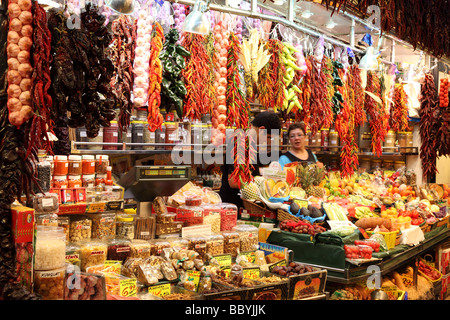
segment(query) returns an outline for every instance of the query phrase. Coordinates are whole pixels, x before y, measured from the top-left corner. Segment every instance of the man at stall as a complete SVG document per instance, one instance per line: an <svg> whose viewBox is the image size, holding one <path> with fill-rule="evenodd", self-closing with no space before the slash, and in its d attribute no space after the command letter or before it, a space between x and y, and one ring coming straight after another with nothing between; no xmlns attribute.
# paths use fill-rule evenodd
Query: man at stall
<svg viewBox="0 0 450 320"><path fill-rule="evenodd" d="M281 121L278 115L274 112L266 111L257 114L251 122L250 134L254 135L257 147L257 163L253 164L254 169L252 173L253 176L261 175L260 168L269 166L272 161L278 161L279 147L278 141L281 128ZM243 203L238 192L240 191L238 184L231 177L231 175L234 170L234 163L231 161L226 161L222 167L222 184L219 193L223 202L235 204L239 208L243 208ZM233 149L233 138L227 136L227 154L226 159L230 160L229 154Z"/></svg>

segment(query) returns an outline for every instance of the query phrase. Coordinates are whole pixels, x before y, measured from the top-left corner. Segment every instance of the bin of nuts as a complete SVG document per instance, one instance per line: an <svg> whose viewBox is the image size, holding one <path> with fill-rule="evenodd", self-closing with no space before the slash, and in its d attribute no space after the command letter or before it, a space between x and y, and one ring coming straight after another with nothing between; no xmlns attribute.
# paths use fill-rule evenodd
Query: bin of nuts
<svg viewBox="0 0 450 320"><path fill-rule="evenodd" d="M131 252L130 253L130 258L149 258L150 256L150 244L148 241L139 239L132 239L130 243L130 248Z"/></svg>
<svg viewBox="0 0 450 320"><path fill-rule="evenodd" d="M240 248L240 240L239 233L234 231L222 231L221 233L224 238L224 254L231 254L232 257L236 257L238 255Z"/></svg>
<svg viewBox="0 0 450 320"><path fill-rule="evenodd" d="M55 213L36 213L35 217L36 223L36 225L51 226L58 226L58 215Z"/></svg>
<svg viewBox="0 0 450 320"><path fill-rule="evenodd" d="M101 265L105 263L107 256L107 246L105 242L97 240L86 240L79 242L81 249L81 270L86 272L86 268L92 266Z"/></svg>
<svg viewBox="0 0 450 320"><path fill-rule="evenodd" d="M50 270L62 267L65 263L65 250L66 242L63 228L50 226L37 226L36 231L35 254L34 270Z"/></svg>
<svg viewBox="0 0 450 320"><path fill-rule="evenodd" d="M221 209L220 205L210 204L205 204L207 205L203 205L204 211L203 224L207 224L211 225L211 232L214 233L219 233L221 230Z"/></svg>
<svg viewBox="0 0 450 320"><path fill-rule="evenodd" d="M151 239L153 240L149 240L150 248L150 254L151 256L155 255L159 255L158 256L162 253L164 248L171 248L171 246L169 242L163 239Z"/></svg>
<svg viewBox="0 0 450 320"><path fill-rule="evenodd" d="M64 296L64 291L65 267L56 269L44 271L34 271L34 291L42 296L44 300L63 300Z"/></svg>
<svg viewBox="0 0 450 320"><path fill-rule="evenodd" d="M58 216L58 226L63 228L64 232L66 236L66 241L69 242L70 240L70 220L69 216Z"/></svg>
<svg viewBox="0 0 450 320"><path fill-rule="evenodd" d="M97 239L106 240L114 238L116 231L116 213L93 213L87 215L92 221L92 231L91 236L93 239Z"/></svg>
<svg viewBox="0 0 450 320"><path fill-rule="evenodd" d="M233 231L237 232L239 233L240 245L240 251L242 252L249 251L253 251L257 250L259 245L258 232L258 228L252 225L244 224L240 224L233 227Z"/></svg>
<svg viewBox="0 0 450 320"><path fill-rule="evenodd" d="M190 236L185 238L188 240L188 248L189 250L193 250L198 253L199 257L198 258L204 261L205 261L207 257L206 254L206 238L203 236Z"/></svg>
<svg viewBox="0 0 450 320"><path fill-rule="evenodd" d="M220 255L224 253L224 239L223 235L219 234L212 234L208 236L206 236L206 253L210 256Z"/></svg>
<svg viewBox="0 0 450 320"><path fill-rule="evenodd" d="M86 215L78 215L74 216L71 216L70 221L70 241L73 242L89 239L91 238L91 234L92 222Z"/></svg>

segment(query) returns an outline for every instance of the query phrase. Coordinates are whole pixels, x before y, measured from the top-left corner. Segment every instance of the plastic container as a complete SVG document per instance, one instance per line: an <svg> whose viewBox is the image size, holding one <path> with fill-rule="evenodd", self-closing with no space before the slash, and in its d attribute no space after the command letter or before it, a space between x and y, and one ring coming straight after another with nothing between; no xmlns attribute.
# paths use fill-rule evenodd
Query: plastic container
<svg viewBox="0 0 450 320"><path fill-rule="evenodd" d="M199 254L198 258L203 260L204 262L207 258L206 253L206 238L203 236L190 236L185 238L188 240L188 248L189 250L193 250Z"/></svg>
<svg viewBox="0 0 450 320"><path fill-rule="evenodd" d="M98 187L104 188L106 183L106 174L97 174L95 177L95 186Z"/></svg>
<svg viewBox="0 0 450 320"><path fill-rule="evenodd" d="M107 169L109 165L109 156L107 155L96 155L95 160L95 173L98 174L105 174L107 173Z"/></svg>
<svg viewBox="0 0 450 320"><path fill-rule="evenodd" d="M329 151L334 152L338 152L339 150L340 149L336 146L339 146L339 136L338 132L334 129L330 129L329 134ZM330 148L333 147L335 148Z"/></svg>
<svg viewBox="0 0 450 320"><path fill-rule="evenodd" d="M400 148L400 152L406 152L407 150L407 132L397 132L397 138L398 144L401 149Z"/></svg>
<svg viewBox="0 0 450 320"><path fill-rule="evenodd" d="M59 198L57 193L53 193L48 192L44 193L37 193L33 198L33 210L34 208L36 214L49 213L58 213L59 207Z"/></svg>
<svg viewBox="0 0 450 320"><path fill-rule="evenodd" d="M64 233L66 237L66 242L69 242L70 240L70 220L69 216L58 216L57 223L58 221L58 227L62 227L64 231Z"/></svg>
<svg viewBox="0 0 450 320"><path fill-rule="evenodd" d="M125 149L128 150L132 149L130 148L132 147L128 144L132 142L132 127L133 126L129 125L126 132L124 131L119 133L119 136L118 141L121 143L125 143L126 145Z"/></svg>
<svg viewBox="0 0 450 320"><path fill-rule="evenodd" d="M408 147L405 152L412 152L414 151L413 138L413 133L411 132L406 132L407 138L407 147Z"/></svg>
<svg viewBox="0 0 450 320"><path fill-rule="evenodd" d="M234 231L239 233L240 245L240 251L243 252L250 251L254 251L258 249L259 241L258 232L258 228L252 225L246 224L239 224L234 227L233 230Z"/></svg>
<svg viewBox="0 0 450 320"><path fill-rule="evenodd" d="M111 121L110 123L110 127L104 127L103 130L103 142L106 143L118 143L118 125L117 121ZM107 145L103 144L103 150L117 150L117 146L115 145Z"/></svg>
<svg viewBox="0 0 450 320"><path fill-rule="evenodd" d="M221 211L221 231L230 231L237 224L238 210L237 206L231 203L222 203L221 206L222 210Z"/></svg>
<svg viewBox="0 0 450 320"><path fill-rule="evenodd" d="M52 169L52 162L50 162L47 158L47 156L39 156L39 161L37 164L37 180L38 186L33 185L33 190L35 193L42 192L47 192L50 190L52 183L51 185Z"/></svg>
<svg viewBox="0 0 450 320"><path fill-rule="evenodd" d="M367 158L363 158L360 160L360 164L359 166L362 172L369 172L371 169L371 160Z"/></svg>
<svg viewBox="0 0 450 320"><path fill-rule="evenodd" d="M44 271L34 270L34 292L42 296L43 300L64 300L64 289L65 271L66 271L65 267L61 267L53 270Z"/></svg>
<svg viewBox="0 0 450 320"><path fill-rule="evenodd" d="M403 161L394 161L394 169L397 170L401 169L401 168L405 167L406 163Z"/></svg>
<svg viewBox="0 0 450 320"><path fill-rule="evenodd" d="M147 123L146 118L142 120L144 128L143 131L143 142L145 143L154 144L156 141L156 136L155 132L151 132L148 128L148 126L145 126L145 123ZM155 146L145 146L141 149L148 150L155 150Z"/></svg>
<svg viewBox="0 0 450 320"><path fill-rule="evenodd" d="M385 140L383 145L384 147L383 152L395 152L396 133L394 131L390 130L386 135Z"/></svg>
<svg viewBox="0 0 450 320"><path fill-rule="evenodd" d="M321 141L322 151L328 151L329 139L329 129L322 129L321 132Z"/></svg>
<svg viewBox="0 0 450 320"><path fill-rule="evenodd" d="M70 242L75 242L84 240L89 239L91 239L92 223L91 219L90 219L85 215L75 215L70 217Z"/></svg>
<svg viewBox="0 0 450 320"><path fill-rule="evenodd" d="M130 215L126 214L122 214L124 215L117 215L116 218L116 237L121 238L130 239L134 239L135 230L134 223L134 217Z"/></svg>
<svg viewBox="0 0 450 320"><path fill-rule="evenodd" d="M396 231L388 232L376 232L378 233L384 236L384 237L386 244L388 250L394 248L395 246L396 238L398 231L397 229ZM375 232L371 231L366 231L369 236L373 236L371 235Z"/></svg>
<svg viewBox="0 0 450 320"><path fill-rule="evenodd" d="M81 188L82 186L82 182L81 175L69 175L68 178L68 188Z"/></svg>
<svg viewBox="0 0 450 320"><path fill-rule="evenodd" d="M52 181L52 188L60 189L64 189L68 188L68 180L67 175L54 175Z"/></svg>
<svg viewBox="0 0 450 320"><path fill-rule="evenodd" d="M87 188L91 188L95 187L95 174L87 174L82 176L82 187Z"/></svg>
<svg viewBox="0 0 450 320"><path fill-rule="evenodd" d="M155 143L158 144L163 144L165 143L166 127L166 123L164 122L161 126L161 128L156 129L155 134ZM164 150L164 145L159 145L154 148L157 150Z"/></svg>
<svg viewBox="0 0 450 320"><path fill-rule="evenodd" d="M100 127L99 131L97 136L93 138L88 138L88 142L93 143L88 145L89 150L102 150L103 148L103 127Z"/></svg>
<svg viewBox="0 0 450 320"><path fill-rule="evenodd" d="M68 174L68 160L67 156L63 155L57 155L55 156L54 157L54 165L53 174L59 176Z"/></svg>
<svg viewBox="0 0 450 320"><path fill-rule="evenodd" d="M64 229L60 227L48 226L37 226L36 229L35 257L34 268L36 270L50 270L63 267L65 263L65 255L66 237L64 233Z"/></svg>
<svg viewBox="0 0 450 320"><path fill-rule="evenodd" d="M51 226L58 227L58 215L55 213L36 213L35 216L36 225L39 226Z"/></svg>
<svg viewBox="0 0 450 320"><path fill-rule="evenodd" d="M178 124L175 122L166 122L166 126L165 141L166 144L174 144L179 142L178 129ZM173 149L173 145L166 145L165 148L167 150L171 150Z"/></svg>
<svg viewBox="0 0 450 320"><path fill-rule="evenodd" d="M91 238L96 239L104 240L108 240L114 238L116 233L116 229L115 225L116 215L115 213L94 213L88 215L92 222L92 229Z"/></svg>
<svg viewBox="0 0 450 320"><path fill-rule="evenodd" d="M79 142L88 142L87 133L86 128L84 127L78 127L80 128L76 128L76 141ZM78 144L77 143L76 148L81 150L88 149L88 146L84 144Z"/></svg>
<svg viewBox="0 0 450 320"><path fill-rule="evenodd" d="M206 252L209 256L213 256L220 255L224 253L224 236L221 234L215 233L208 236L206 236Z"/></svg>
<svg viewBox="0 0 450 320"><path fill-rule="evenodd" d="M144 143L144 125L142 121L133 121L131 122L132 128L132 143ZM138 150L142 149L143 145L135 145L137 146L132 146L131 150Z"/></svg>
<svg viewBox="0 0 450 320"><path fill-rule="evenodd" d="M65 260L67 264L75 265L76 266L80 268L81 268L81 248L79 245L72 243L67 243L66 246L66 253Z"/></svg>
<svg viewBox="0 0 450 320"><path fill-rule="evenodd" d="M82 173L82 156L78 155L69 155L68 158L68 175L81 175Z"/></svg>
<svg viewBox="0 0 450 320"><path fill-rule="evenodd" d="M317 131L315 135L311 135L310 144L309 143L310 150L314 152L318 152L321 151L321 148L314 148L314 146L317 147L322 145L321 140L321 138L322 136L320 131Z"/></svg>
<svg viewBox="0 0 450 320"><path fill-rule="evenodd" d="M156 216L156 222L159 223L164 224L171 223L175 222L177 215L178 214L172 213L165 213L157 215Z"/></svg>
<svg viewBox="0 0 450 320"><path fill-rule="evenodd" d="M103 265L107 258L107 244L102 241L98 241L86 240L79 243L80 247L81 257L81 270L85 272L88 267L94 266Z"/></svg>
<svg viewBox="0 0 450 320"><path fill-rule="evenodd" d="M203 223L203 208L201 205L202 201L201 198L186 198L185 204L177 208L177 218L176 216L177 221L183 222L185 227L186 226L198 225Z"/></svg>
<svg viewBox="0 0 450 320"><path fill-rule="evenodd" d="M132 239L130 242L130 258L141 258L145 259L150 257L150 244L148 241L140 239Z"/></svg>
<svg viewBox="0 0 450 320"><path fill-rule="evenodd" d="M163 253L163 249L167 248L171 248L170 242L164 239L151 239L153 240L149 240L150 248L150 255L160 255Z"/></svg>
<svg viewBox="0 0 450 320"><path fill-rule="evenodd" d="M240 239L239 234L238 232L229 230L230 231L222 231L221 234L223 236L224 240L224 254L229 254L233 257L235 257L238 255L240 248Z"/></svg>
<svg viewBox="0 0 450 320"><path fill-rule="evenodd" d="M95 174L95 159L94 155L83 155L82 158L82 175L86 175Z"/></svg>
<svg viewBox="0 0 450 320"><path fill-rule="evenodd" d="M108 246L107 259L110 260L115 260L124 262L131 254L131 247L130 245L131 241L127 239L113 239L108 242Z"/></svg>
<svg viewBox="0 0 450 320"><path fill-rule="evenodd" d="M203 205L203 224L207 224L211 225L211 232L214 233L219 233L221 230L221 212L222 210L220 205L210 204L206 204L208 205Z"/></svg>

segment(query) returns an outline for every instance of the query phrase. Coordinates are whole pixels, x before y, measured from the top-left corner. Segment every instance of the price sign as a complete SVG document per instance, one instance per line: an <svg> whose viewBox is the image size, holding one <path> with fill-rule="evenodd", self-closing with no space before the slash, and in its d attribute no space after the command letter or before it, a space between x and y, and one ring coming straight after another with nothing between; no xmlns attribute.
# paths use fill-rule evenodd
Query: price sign
<svg viewBox="0 0 450 320"><path fill-rule="evenodd" d="M414 282L413 279L414 278L407 275L401 275L403 284L408 288L413 286Z"/></svg>
<svg viewBox="0 0 450 320"><path fill-rule="evenodd" d="M161 284L153 286L151 286L148 288L148 292L153 295L161 297L167 295L171 293L170 287L170 283L164 283L166 284Z"/></svg>
<svg viewBox="0 0 450 320"><path fill-rule="evenodd" d="M90 204L89 204L87 209L86 212L94 213L99 212L103 212L105 208L105 203L92 203Z"/></svg>
<svg viewBox="0 0 450 320"><path fill-rule="evenodd" d="M259 278L260 278L260 268L256 268L250 267L252 268L243 268L243 276L245 279L256 280Z"/></svg>
<svg viewBox="0 0 450 320"><path fill-rule="evenodd" d="M195 290L197 291L200 278L200 271L194 270L187 270L186 273L187 277L187 281L192 281L195 285Z"/></svg>
<svg viewBox="0 0 450 320"><path fill-rule="evenodd" d="M300 208L304 208L303 207L307 208L309 203L308 202L307 200L294 200L295 203L299 205Z"/></svg>
<svg viewBox="0 0 450 320"><path fill-rule="evenodd" d="M120 296L127 297L131 297L136 296L137 292L137 290L136 279L122 279L124 280L120 280L119 287L120 292Z"/></svg>
<svg viewBox="0 0 450 320"><path fill-rule="evenodd" d="M256 252L254 251L247 251L249 252L244 252L240 253L240 256L244 256L245 257L247 262L252 263L254 263L256 259Z"/></svg>
<svg viewBox="0 0 450 320"><path fill-rule="evenodd" d="M104 264L104 271L117 274L120 275L121 273L121 268L122 264L121 261L113 260L106 260Z"/></svg>
<svg viewBox="0 0 450 320"><path fill-rule="evenodd" d="M224 254L222 255L217 255L212 257L212 259L214 264L218 264L221 267L230 267L232 263L232 258L230 254ZM211 265L211 260L210 263Z"/></svg>

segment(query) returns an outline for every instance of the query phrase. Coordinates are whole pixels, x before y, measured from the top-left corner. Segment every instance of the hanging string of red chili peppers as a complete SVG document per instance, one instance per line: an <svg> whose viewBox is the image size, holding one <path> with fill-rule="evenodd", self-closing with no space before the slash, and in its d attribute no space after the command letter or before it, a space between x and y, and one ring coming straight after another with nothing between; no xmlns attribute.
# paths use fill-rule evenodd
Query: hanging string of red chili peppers
<svg viewBox="0 0 450 320"><path fill-rule="evenodd" d="M450 156L450 111L449 98L450 94L449 89L449 81L446 77L440 80L439 97L439 104L440 118L439 123L441 123L437 134L438 148L438 156Z"/></svg>
<svg viewBox="0 0 450 320"><path fill-rule="evenodd" d="M239 64L240 42L235 34L231 32L229 38L229 45L227 61L227 76L226 99L228 109L227 122L228 126L236 126L233 137L233 142L234 170L230 176L238 185L240 189L242 185L253 180L252 172L254 168L252 164L256 163L256 152L254 142L252 136L246 133L249 126L249 116L250 108L248 100L241 89L241 83L239 71Z"/></svg>
<svg viewBox="0 0 450 320"><path fill-rule="evenodd" d="M309 59L305 59L306 67L307 67L306 72L301 82L298 86L301 91L296 93L300 103L302 106L302 110L295 113L295 117L296 121L303 121L306 127L309 127L310 115L310 105L311 89L312 67L311 61ZM297 72L298 75L301 72Z"/></svg>
<svg viewBox="0 0 450 320"><path fill-rule="evenodd" d="M404 84L395 84L394 87L393 103L391 106L389 122L390 129L397 132L405 131L408 127L408 108L407 103L408 97L404 89Z"/></svg>
<svg viewBox="0 0 450 320"><path fill-rule="evenodd" d="M205 37L201 35L192 33L185 33L182 42L183 47L191 53L190 57L186 57L186 67L182 71L182 75L185 81L185 85L187 92L184 102L183 116L191 120L201 120L202 114L209 114L211 110L210 109L209 83L211 83L209 65L210 58L207 53L205 43Z"/></svg>
<svg viewBox="0 0 450 320"><path fill-rule="evenodd" d="M370 129L372 136L372 140L371 144L373 153L379 158L382 154L382 143L384 142L388 129L388 116L383 103L377 102L370 94L366 94L364 106L368 116ZM373 94L382 101L382 97L381 80L378 74L374 71L367 71L367 85L365 90Z"/></svg>
<svg viewBox="0 0 450 320"><path fill-rule="evenodd" d="M431 177L436 174L437 170L436 164L437 152L437 145L436 134L439 129L438 116L438 108L437 95L434 78L432 74L428 73L425 76L421 85L420 103L421 103L419 112L420 120L420 128L419 130L422 143L420 147L420 156L422 168L422 173L424 178Z"/></svg>
<svg viewBox="0 0 450 320"><path fill-rule="evenodd" d="M362 85L361 71L358 65L354 64L355 65L350 66L348 73L349 79L349 86L354 93L353 98L354 102L355 114L355 125L360 126L364 124L367 120L366 113L364 109L364 100L365 102L364 93L364 89Z"/></svg>

